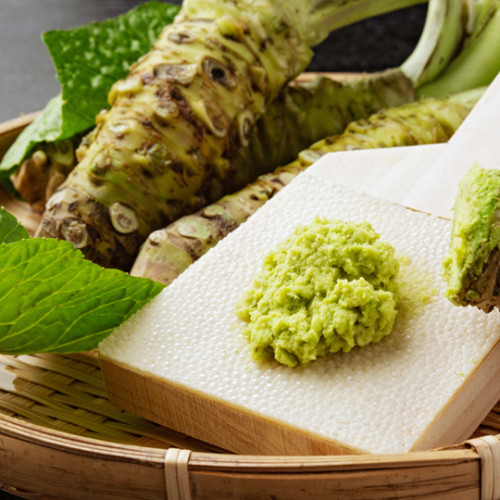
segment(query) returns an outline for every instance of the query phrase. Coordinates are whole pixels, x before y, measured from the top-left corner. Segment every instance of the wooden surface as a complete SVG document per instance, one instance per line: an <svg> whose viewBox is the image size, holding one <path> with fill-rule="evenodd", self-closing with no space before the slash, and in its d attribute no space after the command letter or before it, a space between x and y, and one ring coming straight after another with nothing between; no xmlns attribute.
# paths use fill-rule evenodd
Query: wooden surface
<svg viewBox="0 0 500 500"><path fill-rule="evenodd" d="M230 451L258 455L308 455L353 454L359 451L336 442L282 424L225 403L196 392L140 373L101 356L101 365L109 398L116 406L183 433Z"/></svg>
<svg viewBox="0 0 500 500"><path fill-rule="evenodd" d="M214 500L227 499L256 500L272 498L278 500L297 500L330 498L343 499L362 498L375 500L385 498L429 498L475 500L479 497L479 462L477 452L466 449L409 453L401 456L267 457L220 455L193 452L189 460L189 473L191 490L194 500ZM0 462L8 453L10 469L0 469L0 488L28 498L41 498L32 493L42 490L47 498L68 498L69 490L71 499L165 499L164 466L165 451L99 442L58 433L0 416Z"/></svg>
<svg viewBox="0 0 500 500"><path fill-rule="evenodd" d="M101 357L101 364L110 400L119 407L201 440L232 451L242 450L245 454L268 455L329 455L358 454L359 450L269 420L200 394L164 381L154 379ZM486 358L425 432L415 446L413 450L426 450L435 447L436 443L451 443L460 442L468 438L488 414L500 397L500 342Z"/></svg>

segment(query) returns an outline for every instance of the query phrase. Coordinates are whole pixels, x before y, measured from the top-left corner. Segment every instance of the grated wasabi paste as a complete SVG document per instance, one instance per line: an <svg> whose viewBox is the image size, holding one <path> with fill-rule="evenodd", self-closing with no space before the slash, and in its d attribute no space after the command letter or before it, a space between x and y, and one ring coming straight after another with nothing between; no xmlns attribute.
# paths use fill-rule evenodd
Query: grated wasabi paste
<svg viewBox="0 0 500 500"><path fill-rule="evenodd" d="M318 358L340 351L347 352L356 346L364 346L371 342L378 342L392 331L399 302L399 292L396 280L399 270L399 264L392 246L382 241L369 223L354 223L337 220L316 219L313 223L297 228L291 236L265 257L262 269L251 289L245 293L237 306L237 315L249 324L243 331L250 344L253 358L257 360L273 359L288 366L305 365Z"/></svg>
<svg viewBox="0 0 500 500"><path fill-rule="evenodd" d="M500 256L500 213L499 209L500 189L500 170L491 168L482 168L478 163L474 163L460 183L454 205L453 224L448 253L443 262L445 279L447 283L446 297L454 304L460 306L473 305L488 313L495 307L499 307L498 279Z"/></svg>

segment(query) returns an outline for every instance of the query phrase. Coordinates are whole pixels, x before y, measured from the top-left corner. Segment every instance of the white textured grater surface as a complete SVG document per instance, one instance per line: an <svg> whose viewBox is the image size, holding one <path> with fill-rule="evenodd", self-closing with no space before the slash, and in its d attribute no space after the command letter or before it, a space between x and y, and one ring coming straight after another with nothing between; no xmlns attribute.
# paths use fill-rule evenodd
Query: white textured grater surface
<svg viewBox="0 0 500 500"><path fill-rule="evenodd" d="M170 286L100 345L101 355L140 372L174 383L286 424L367 452L394 453L409 451L451 398L500 338L500 314L487 314L471 308L456 308L442 297L441 262L447 248L451 222L416 212L335 185L314 165L284 189L245 223L189 268ZM414 297L406 305L417 309L402 316L391 335L380 343L315 362L306 369L292 369L273 363L260 365L251 360L246 341L240 333L241 324L234 314L235 305L260 268L262 257L297 226L311 221L317 216L356 221L366 220L403 256L411 258L411 264L402 266L402 279L415 285L407 294ZM422 290L437 289L433 299L424 305L420 299Z"/></svg>

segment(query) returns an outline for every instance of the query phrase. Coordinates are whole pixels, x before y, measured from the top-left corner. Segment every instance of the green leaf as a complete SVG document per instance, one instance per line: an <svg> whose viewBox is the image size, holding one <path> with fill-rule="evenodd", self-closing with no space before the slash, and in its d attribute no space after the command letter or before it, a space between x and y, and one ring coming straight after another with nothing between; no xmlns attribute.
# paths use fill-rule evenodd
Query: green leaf
<svg viewBox="0 0 500 500"><path fill-rule="evenodd" d="M20 241L29 237L27 230L20 224L16 218L2 207L0 207L0 243L11 243L16 241Z"/></svg>
<svg viewBox="0 0 500 500"><path fill-rule="evenodd" d="M99 342L162 290L163 285L148 279L133 277L119 270L105 269L83 258L82 253L67 242L50 239L31 238L27 240L0 245L0 353L11 354L26 354L38 352L79 352L96 348Z"/></svg>
<svg viewBox="0 0 500 500"><path fill-rule="evenodd" d="M0 181L4 181L38 144L69 138L85 133L95 125L95 117L103 108L107 107L107 95L112 84L128 74L130 65L150 50L164 27L171 22L181 7L160 2L148 2L133 9L121 16L101 22L97 22L69 30L54 30L44 33L43 39L52 57L62 91L60 95L52 99L38 118L22 133L11 147L0 163Z"/></svg>
<svg viewBox="0 0 500 500"><path fill-rule="evenodd" d="M94 124L96 116L100 110L107 107L107 93L114 82L128 74L130 65L150 50L164 27L171 22L180 8L160 2L151 2L139 6L122 16L116 18L70 30L55 30L44 33L43 39L52 57L62 89L62 112L63 132L66 137L85 130Z"/></svg>
<svg viewBox="0 0 500 500"><path fill-rule="evenodd" d="M44 109L29 126L24 129L13 144L5 154L0 165L0 179L8 177L15 166L18 166L37 144L45 142L53 142L59 139L65 138L62 129L62 96L60 95L50 100Z"/></svg>

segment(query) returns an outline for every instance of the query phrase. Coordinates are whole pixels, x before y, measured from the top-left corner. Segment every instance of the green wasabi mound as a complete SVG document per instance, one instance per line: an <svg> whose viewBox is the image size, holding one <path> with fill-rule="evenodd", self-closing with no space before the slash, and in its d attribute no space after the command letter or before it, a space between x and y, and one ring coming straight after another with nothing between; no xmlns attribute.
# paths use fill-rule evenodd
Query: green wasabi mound
<svg viewBox="0 0 500 500"><path fill-rule="evenodd" d="M500 293L497 285L500 266L500 171L495 169L485 169L476 163L469 170L460 183L455 201L452 231L448 253L443 262L445 279L447 284L446 296L453 303L460 306L473 305L487 312L500 305Z"/></svg>
<svg viewBox="0 0 500 500"><path fill-rule="evenodd" d="M249 324L243 331L250 344L253 358L257 360L273 359L290 367L298 365L304 366L320 357L340 351L347 352L356 346L364 346L371 342L378 342L392 331L399 302L399 292L396 280L399 270L399 264L392 246L382 241L369 223L354 223L337 220L316 219L313 223L297 228L291 236L265 257L262 269L251 289L246 292L237 306L237 315Z"/></svg>

